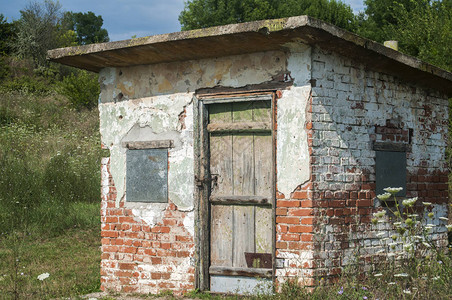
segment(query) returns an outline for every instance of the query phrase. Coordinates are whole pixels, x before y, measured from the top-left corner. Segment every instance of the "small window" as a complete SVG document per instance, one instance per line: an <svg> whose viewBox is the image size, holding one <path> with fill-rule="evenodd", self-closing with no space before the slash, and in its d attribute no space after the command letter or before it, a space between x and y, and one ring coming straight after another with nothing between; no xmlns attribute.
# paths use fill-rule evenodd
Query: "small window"
<svg viewBox="0 0 452 300"><path fill-rule="evenodd" d="M128 202L139 202L162 203L168 202L168 148L165 147L153 149L136 149L146 147L144 143L128 143L127 146L126 170L126 194Z"/></svg>
<svg viewBox="0 0 452 300"><path fill-rule="evenodd" d="M376 193L377 195L385 193L384 188L389 187L401 187L404 189L396 195L399 196L406 196L406 152L392 151L376 151Z"/></svg>
<svg viewBox="0 0 452 300"><path fill-rule="evenodd" d="M402 197L406 196L407 169L406 154L409 145L400 143L374 142L373 149L376 153L376 164L375 168L376 176L376 195L385 193L384 188L389 187L400 187L404 189L401 192L397 193L397 197ZM392 197L391 200L387 201L384 203L376 201L376 205L391 207L396 206Z"/></svg>

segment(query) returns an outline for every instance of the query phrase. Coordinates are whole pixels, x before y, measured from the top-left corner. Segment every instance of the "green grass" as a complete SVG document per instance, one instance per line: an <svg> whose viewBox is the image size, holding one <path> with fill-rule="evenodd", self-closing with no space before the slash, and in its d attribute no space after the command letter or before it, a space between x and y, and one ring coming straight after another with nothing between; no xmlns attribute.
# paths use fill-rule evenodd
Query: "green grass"
<svg viewBox="0 0 452 300"><path fill-rule="evenodd" d="M0 299L46 299L58 297L80 295L98 291L100 282L100 274L99 270L100 262L100 226L95 230L68 230L65 234L55 237L38 239L20 234L4 238L0 247ZM42 281L38 280L37 276L43 273L47 273L51 275ZM99 205L92 204L98 211Z"/></svg>
<svg viewBox="0 0 452 300"><path fill-rule="evenodd" d="M97 291L100 284L100 165L101 152L97 109L89 110L85 109L75 110L66 98L52 92L46 94L20 91L16 92L0 92L0 295L0 299L42 299L84 294ZM50 277L42 281L38 280L37 275L49 272Z"/></svg>
<svg viewBox="0 0 452 300"><path fill-rule="evenodd" d="M65 98L58 95L42 96L25 96L15 93L0 94L0 167L2 174L0 178L0 236L17 229L33 234L59 235L69 228L77 227L86 229L98 224L98 219L86 213L86 204L100 203L100 163L101 153L98 126L98 114L96 109L77 111L71 107ZM74 204L79 208L74 210Z"/></svg>

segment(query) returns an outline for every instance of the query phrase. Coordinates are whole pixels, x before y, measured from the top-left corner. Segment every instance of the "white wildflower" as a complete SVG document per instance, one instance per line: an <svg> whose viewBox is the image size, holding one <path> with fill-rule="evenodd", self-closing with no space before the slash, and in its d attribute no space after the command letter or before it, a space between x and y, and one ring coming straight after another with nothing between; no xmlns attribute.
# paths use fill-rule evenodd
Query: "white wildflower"
<svg viewBox="0 0 452 300"><path fill-rule="evenodd" d="M404 292L403 293L407 294L411 294L411 291L407 289L406 289L402 291Z"/></svg>
<svg viewBox="0 0 452 300"><path fill-rule="evenodd" d="M43 273L37 276L38 281L39 280L42 281L49 277L51 275L48 273Z"/></svg>
<svg viewBox="0 0 452 300"><path fill-rule="evenodd" d="M450 220L446 217L439 217L440 220L446 221Z"/></svg>
<svg viewBox="0 0 452 300"><path fill-rule="evenodd" d="M410 243L406 244L403 245L404 250L408 251L412 250L412 246L414 246Z"/></svg>
<svg viewBox="0 0 452 300"><path fill-rule="evenodd" d="M393 282L389 282L388 285L395 285L397 283Z"/></svg>
<svg viewBox="0 0 452 300"><path fill-rule="evenodd" d="M389 193L383 193L385 194L377 195L377 198L383 201L384 201L388 200L391 196L391 194Z"/></svg>
<svg viewBox="0 0 452 300"><path fill-rule="evenodd" d="M418 197L413 197L415 198L411 198L403 200L402 203L404 206L409 207L413 206L418 199Z"/></svg>
<svg viewBox="0 0 452 300"><path fill-rule="evenodd" d="M422 243L425 247L429 248L432 246L426 242L422 242Z"/></svg>
<svg viewBox="0 0 452 300"><path fill-rule="evenodd" d="M422 202L423 205L426 206L432 205L432 203L430 202Z"/></svg>
<svg viewBox="0 0 452 300"><path fill-rule="evenodd" d="M401 224L401 222L394 222L393 224L396 226L400 226Z"/></svg>
<svg viewBox="0 0 452 300"><path fill-rule="evenodd" d="M382 273L378 273L373 275L375 276L373 277L379 277L383 275Z"/></svg>
<svg viewBox="0 0 452 300"><path fill-rule="evenodd" d="M408 217L413 218L415 218L419 216L418 214L409 214Z"/></svg>
<svg viewBox="0 0 452 300"><path fill-rule="evenodd" d="M430 227L436 227L436 225L434 224L428 224L425 226Z"/></svg>
<svg viewBox="0 0 452 300"><path fill-rule="evenodd" d="M412 237L419 240L423 239L421 236L416 235L414 236Z"/></svg>
<svg viewBox="0 0 452 300"><path fill-rule="evenodd" d="M403 190L403 188L401 187L396 188L390 187L386 188L383 189L383 190L394 195Z"/></svg>
<svg viewBox="0 0 452 300"><path fill-rule="evenodd" d="M381 218L385 216L386 212L387 211L378 211L380 212L373 213L373 216L377 218Z"/></svg>
<svg viewBox="0 0 452 300"><path fill-rule="evenodd" d="M410 276L406 273L398 273L400 274L395 274L394 277L406 277Z"/></svg>
<svg viewBox="0 0 452 300"><path fill-rule="evenodd" d="M435 276L437 277L434 277L431 279L435 281L440 279L440 276Z"/></svg>

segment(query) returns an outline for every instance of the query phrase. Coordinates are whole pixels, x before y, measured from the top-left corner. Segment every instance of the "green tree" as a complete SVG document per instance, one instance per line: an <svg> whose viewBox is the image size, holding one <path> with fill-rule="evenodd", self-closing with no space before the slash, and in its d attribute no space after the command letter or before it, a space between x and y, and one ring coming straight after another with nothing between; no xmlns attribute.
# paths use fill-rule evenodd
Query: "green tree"
<svg viewBox="0 0 452 300"><path fill-rule="evenodd" d="M399 24L389 24L385 31L388 37L399 41L401 51L443 68L452 71L452 1L440 1L418 0L410 3L410 10L405 9L404 5L400 4L394 9L394 14L398 16Z"/></svg>
<svg viewBox="0 0 452 300"><path fill-rule="evenodd" d="M352 31L356 29L355 17L351 8L347 5L339 1L333 0L289 0L285 1L275 0L192 0L185 3L185 7L179 16L179 20L182 26L182 30L188 30L220 25L266 19L280 18L306 14Z"/></svg>
<svg viewBox="0 0 452 300"><path fill-rule="evenodd" d="M45 0L42 4L35 2L31 2L24 8L26 9L20 11L21 17L17 23L17 39L14 48L17 55L21 57L28 57L33 59L36 67L47 65L46 58L46 51L53 48L57 47L58 25L60 18L61 5L57 2L50 0Z"/></svg>
<svg viewBox="0 0 452 300"><path fill-rule="evenodd" d="M81 45L103 42L108 42L109 40L108 33L106 29L102 28L103 22L102 16L97 16L92 12L90 11L86 13L77 12L79 13L70 12L66 12L64 15L62 23L63 23L63 27L76 33L77 43Z"/></svg>
<svg viewBox="0 0 452 300"><path fill-rule="evenodd" d="M15 30L15 24L13 23L8 23L6 18L5 18L3 14L0 14L0 55L7 55L11 54L12 50L12 45L16 37Z"/></svg>
<svg viewBox="0 0 452 300"><path fill-rule="evenodd" d="M412 0L365 0L364 2L366 6L365 12L358 16L359 22L358 34L362 35L378 42L383 42L386 38L386 31L387 26L392 25L396 26L401 23L396 12L401 4L407 12L410 12L412 8Z"/></svg>
<svg viewBox="0 0 452 300"><path fill-rule="evenodd" d="M423 60L448 70L452 69L451 55L452 39L452 0L365 0L367 6L364 13L361 13L358 17L358 34L379 42L387 40L399 40L399 51L419 58Z"/></svg>

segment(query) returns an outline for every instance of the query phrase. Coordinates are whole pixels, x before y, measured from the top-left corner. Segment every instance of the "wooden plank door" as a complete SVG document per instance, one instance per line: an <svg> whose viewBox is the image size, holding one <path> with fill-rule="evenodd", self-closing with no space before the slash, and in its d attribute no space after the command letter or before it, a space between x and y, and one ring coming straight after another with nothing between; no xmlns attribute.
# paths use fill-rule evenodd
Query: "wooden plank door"
<svg viewBox="0 0 452 300"><path fill-rule="evenodd" d="M210 152L210 173L213 178L209 200L211 214L210 227L210 288L212 292L233 293L253 293L257 289L271 289L272 265L272 229L273 161L271 101L248 101L212 104L208 105L209 121L208 125Z"/></svg>

